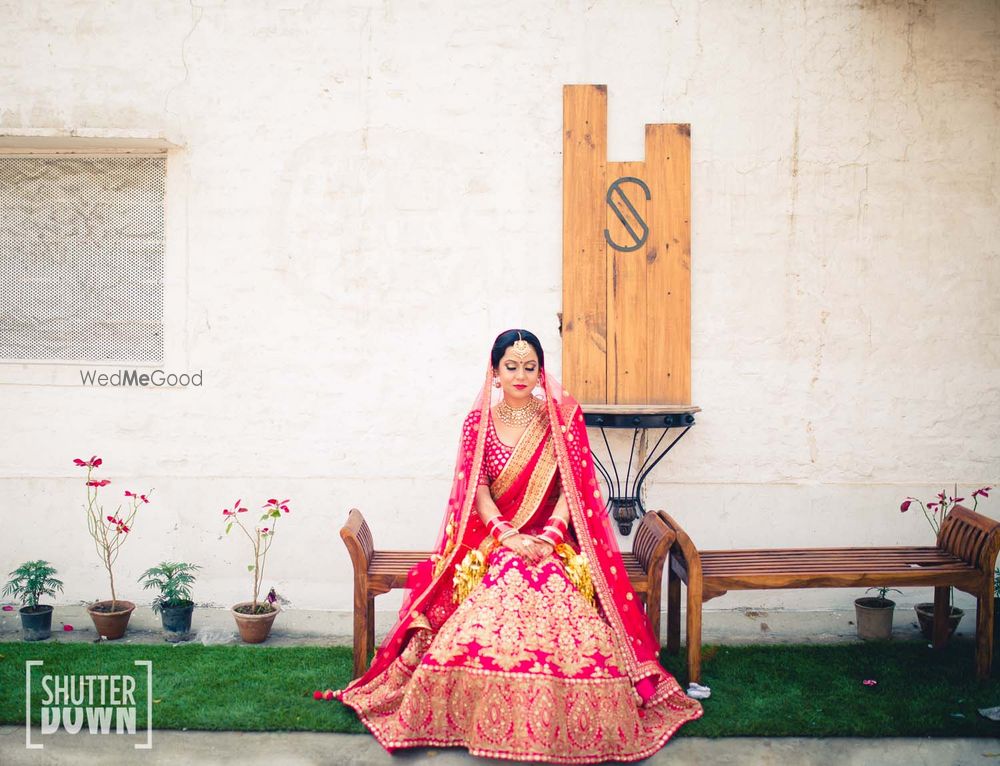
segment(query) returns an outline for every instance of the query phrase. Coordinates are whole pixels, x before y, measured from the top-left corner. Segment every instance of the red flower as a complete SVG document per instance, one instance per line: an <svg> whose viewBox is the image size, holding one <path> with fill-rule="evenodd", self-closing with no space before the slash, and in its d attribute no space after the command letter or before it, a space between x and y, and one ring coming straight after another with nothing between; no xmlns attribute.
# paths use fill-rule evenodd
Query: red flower
<svg viewBox="0 0 1000 766"><path fill-rule="evenodd" d="M314 690L313 695L314 700L322 700L323 696L323 692L319 690Z"/></svg>
<svg viewBox="0 0 1000 766"><path fill-rule="evenodd" d="M334 699L334 693L331 689L327 689L323 695L323 700L330 701Z"/></svg>
<svg viewBox="0 0 1000 766"><path fill-rule="evenodd" d="M78 466L82 466L94 468L98 467L102 464L103 460L96 456L92 456L89 460L85 461L78 458L74 460L74 464Z"/></svg>
<svg viewBox="0 0 1000 766"><path fill-rule="evenodd" d="M102 479L100 480L92 480L87 482L88 486L98 487L102 487L106 486L111 483L109 479Z"/></svg>
<svg viewBox="0 0 1000 766"><path fill-rule="evenodd" d="M127 497L137 497L137 495L132 492L128 490L124 490L124 496Z"/></svg>
<svg viewBox="0 0 1000 766"><path fill-rule="evenodd" d="M267 501L263 508L268 509L276 509L281 510L286 514L290 512L290 510L287 504L289 499L279 500L272 498L267 500Z"/></svg>
<svg viewBox="0 0 1000 766"><path fill-rule="evenodd" d="M266 527L261 530L262 532L262 534L267 534L270 528Z"/></svg>
<svg viewBox="0 0 1000 766"><path fill-rule="evenodd" d="M13 611L13 606L9 605L4 605L2 608L3 611Z"/></svg>
<svg viewBox="0 0 1000 766"><path fill-rule="evenodd" d="M130 528L123 523L122 522L119 526L119 530L124 532L127 533L130 531Z"/></svg>
<svg viewBox="0 0 1000 766"><path fill-rule="evenodd" d="M81 459L78 458L73 461L75 465L79 466L83 466L87 465L87 463Z"/></svg>
<svg viewBox="0 0 1000 766"><path fill-rule="evenodd" d="M972 493L972 497L980 497L989 498L989 491L994 488L990 486L986 486L976 490Z"/></svg>
<svg viewBox="0 0 1000 766"><path fill-rule="evenodd" d="M146 495L142 494L144 495L139 495L140 500L144 503L148 504L150 502Z"/></svg>
<svg viewBox="0 0 1000 766"><path fill-rule="evenodd" d="M74 630L73 626L69 624L64 624L63 627L64 632L70 632Z"/></svg>
<svg viewBox="0 0 1000 766"><path fill-rule="evenodd" d="M908 510L913 500L908 498L900 505L900 512L904 512Z"/></svg>
<svg viewBox="0 0 1000 766"><path fill-rule="evenodd" d="M862 681L863 685L871 687L877 685L877 681L873 679L866 679Z"/></svg>

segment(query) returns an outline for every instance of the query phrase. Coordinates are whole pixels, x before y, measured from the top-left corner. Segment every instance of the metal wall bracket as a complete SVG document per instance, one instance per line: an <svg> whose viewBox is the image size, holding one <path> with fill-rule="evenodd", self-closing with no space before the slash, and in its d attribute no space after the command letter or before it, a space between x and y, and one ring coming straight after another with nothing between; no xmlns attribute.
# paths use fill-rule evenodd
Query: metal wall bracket
<svg viewBox="0 0 1000 766"><path fill-rule="evenodd" d="M608 465L604 464L592 447L593 462L606 483L608 494L605 510L610 513L616 522L622 535L629 535L634 522L646 512L641 499L642 485L650 473L673 448L695 423L695 414L701 408L691 406L605 405L583 405L585 425L599 429L607 451ZM624 471L619 470L619 464L625 464L625 456L617 461L608 439L606 429L633 429L632 441ZM662 430L652 447L647 450L649 431Z"/></svg>

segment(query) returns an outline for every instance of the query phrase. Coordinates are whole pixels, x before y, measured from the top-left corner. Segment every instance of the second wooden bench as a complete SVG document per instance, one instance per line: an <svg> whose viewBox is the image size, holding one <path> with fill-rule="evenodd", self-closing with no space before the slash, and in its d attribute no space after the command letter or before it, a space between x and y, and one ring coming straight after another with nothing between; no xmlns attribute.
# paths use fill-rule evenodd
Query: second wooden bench
<svg viewBox="0 0 1000 766"><path fill-rule="evenodd" d="M699 551L678 523L663 511L657 512L675 533L668 566L667 651L678 652L680 641L680 584L687 583L687 652L689 681L699 682L701 677L702 603L731 590L874 586L934 586L935 618L932 645L940 649L947 641L947 615L949 608L949 588L953 586L977 597L976 630L976 675L981 680L991 675L994 609L994 570L1000 544L1000 523L957 505L942 524L935 546L730 550Z"/></svg>

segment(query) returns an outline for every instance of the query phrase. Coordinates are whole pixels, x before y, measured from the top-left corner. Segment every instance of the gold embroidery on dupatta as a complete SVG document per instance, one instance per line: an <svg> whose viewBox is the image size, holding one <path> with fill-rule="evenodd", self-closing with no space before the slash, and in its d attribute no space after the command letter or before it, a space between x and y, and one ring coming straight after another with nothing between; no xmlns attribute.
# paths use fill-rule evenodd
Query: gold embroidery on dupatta
<svg viewBox="0 0 1000 766"><path fill-rule="evenodd" d="M495 500L508 492L527 465L539 443L546 436L548 424L548 413L542 408L526 429L513 449L512 454L504 468L499 475L490 486L491 495Z"/></svg>
<svg viewBox="0 0 1000 766"><path fill-rule="evenodd" d="M620 616L614 607L612 590L599 567L594 567L591 572L593 584L598 603L606 605L603 611L612 629L612 635L616 643L620 658L625 664L628 674L634 682L641 678L638 659L628 639L628 633ZM590 536L583 533L587 528L580 499L575 492L567 493L567 501L573 526L577 530L582 553L588 561L598 559L598 552ZM559 439L553 439L558 464L566 471L566 476L572 476L568 452L564 443ZM559 407L567 424L571 424L579 405L567 404ZM550 401L550 418L556 407L554 402ZM608 551L609 556L613 556L612 552Z"/></svg>

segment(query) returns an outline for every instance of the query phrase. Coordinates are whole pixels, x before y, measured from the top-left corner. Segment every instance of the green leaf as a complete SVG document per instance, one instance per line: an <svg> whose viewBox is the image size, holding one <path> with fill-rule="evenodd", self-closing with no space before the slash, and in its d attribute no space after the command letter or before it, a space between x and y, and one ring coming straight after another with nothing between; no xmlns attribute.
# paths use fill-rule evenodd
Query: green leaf
<svg viewBox="0 0 1000 766"><path fill-rule="evenodd" d="M254 565L248 565L247 568L248 572L250 572L254 571L255 567Z"/></svg>

